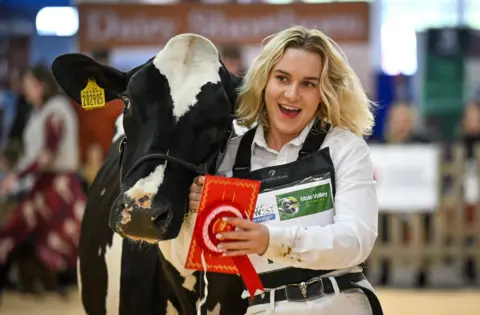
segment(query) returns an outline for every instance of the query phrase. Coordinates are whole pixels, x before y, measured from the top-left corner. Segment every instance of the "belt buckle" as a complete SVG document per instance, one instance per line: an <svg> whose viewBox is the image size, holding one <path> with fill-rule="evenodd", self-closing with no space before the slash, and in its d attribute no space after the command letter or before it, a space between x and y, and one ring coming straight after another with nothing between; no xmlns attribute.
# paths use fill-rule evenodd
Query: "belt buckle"
<svg viewBox="0 0 480 315"><path fill-rule="evenodd" d="M323 282L321 278L313 278L311 280L297 284L291 284L286 286L285 289L286 296L287 300L294 302L300 302L318 298L323 296L324 294L324 287ZM310 298L308 295L308 286L313 284L315 283L318 282L320 286L320 292L317 294L313 294ZM303 298L295 298L289 295L289 288L291 288L292 287L298 287Z"/></svg>
<svg viewBox="0 0 480 315"><path fill-rule="evenodd" d="M306 300L307 298L307 284L305 282L301 282L299 286L300 286L301 293Z"/></svg>

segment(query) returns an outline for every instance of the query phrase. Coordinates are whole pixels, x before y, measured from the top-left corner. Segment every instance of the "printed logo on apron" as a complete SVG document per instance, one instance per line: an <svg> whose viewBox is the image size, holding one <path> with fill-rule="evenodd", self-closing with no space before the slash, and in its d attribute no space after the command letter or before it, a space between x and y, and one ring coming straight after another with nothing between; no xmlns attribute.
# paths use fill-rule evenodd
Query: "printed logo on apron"
<svg viewBox="0 0 480 315"><path fill-rule="evenodd" d="M333 208L333 202L330 193L330 184L328 183L281 194L276 195L277 207L279 211L279 217L281 221L292 219L319 213Z"/></svg>
<svg viewBox="0 0 480 315"><path fill-rule="evenodd" d="M287 187L264 192L259 194L255 211L253 221L267 225L282 227L288 227L294 225L300 225L305 227L316 226L324 226L333 223L334 209L334 204L331 187L331 182L329 178L316 180L296 185L293 183ZM289 267L282 264L273 262L265 258L258 255L249 255L251 261L258 273L268 272Z"/></svg>

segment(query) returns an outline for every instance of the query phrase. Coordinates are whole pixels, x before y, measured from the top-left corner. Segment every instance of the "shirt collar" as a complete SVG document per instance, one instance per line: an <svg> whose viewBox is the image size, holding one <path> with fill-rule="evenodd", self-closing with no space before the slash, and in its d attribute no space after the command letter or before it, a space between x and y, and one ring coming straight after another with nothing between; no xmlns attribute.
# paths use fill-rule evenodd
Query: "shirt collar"
<svg viewBox="0 0 480 315"><path fill-rule="evenodd" d="M252 154L255 146L261 147L265 149L273 152L273 150L267 145L265 137L263 125L259 123L257 126L251 148ZM304 142L314 124L317 119L313 119L301 132L298 136L287 143L298 147L303 145Z"/></svg>

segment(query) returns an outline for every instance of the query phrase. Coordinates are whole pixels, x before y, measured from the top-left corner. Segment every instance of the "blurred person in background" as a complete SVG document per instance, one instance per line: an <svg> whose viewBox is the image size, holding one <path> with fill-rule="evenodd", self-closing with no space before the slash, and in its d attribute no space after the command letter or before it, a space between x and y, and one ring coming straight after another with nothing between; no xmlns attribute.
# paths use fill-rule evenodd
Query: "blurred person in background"
<svg viewBox="0 0 480 315"><path fill-rule="evenodd" d="M416 131L416 127L417 119L414 106L408 103L401 102L392 105L388 113L385 129L383 134L383 138L378 140L378 142L386 144L418 143L425 143L429 142L428 138L423 134Z"/></svg>
<svg viewBox="0 0 480 315"><path fill-rule="evenodd" d="M11 70L10 83L11 90L15 97L15 113L11 127L8 134L6 153L5 152L6 158L9 164L14 164L24 150L23 136L23 132L27 123L32 107L28 102L23 91L22 81L24 72L23 70L16 68Z"/></svg>
<svg viewBox="0 0 480 315"><path fill-rule="evenodd" d="M233 44L229 44L222 47L221 52L222 61L227 69L231 72L237 76L241 77L245 75L246 70L243 64L241 47L237 45ZM249 129L245 127L239 126L235 119L233 123L235 134L238 135L242 135Z"/></svg>
<svg viewBox="0 0 480 315"><path fill-rule="evenodd" d="M227 69L234 74L238 76L243 76L246 71L243 64L241 47L237 45L233 44L229 44L222 47L221 52L222 61Z"/></svg>
<svg viewBox="0 0 480 315"><path fill-rule="evenodd" d="M480 100L477 99L468 103L463 112L460 131L460 141L463 145L466 152L467 163L466 163L464 188L466 211L466 219L469 224L475 224L475 207L480 201L480 189L479 178L475 175L478 174L475 157L476 157L476 151L480 146ZM466 260L465 271L465 275L473 283L475 283L477 275L477 269L475 261L472 257ZM478 240L466 240L470 244L475 244Z"/></svg>
<svg viewBox="0 0 480 315"><path fill-rule="evenodd" d="M79 123L79 139L80 167L83 175L87 182L91 183L95 177L110 147L114 133L115 120L123 113L124 105L122 100L114 100L108 103L106 107L99 109L87 111L83 109L80 105L73 104L73 100L71 100L73 108L76 111ZM106 65L110 65L110 55L108 49L99 49L92 52L92 57L98 62Z"/></svg>
<svg viewBox="0 0 480 315"><path fill-rule="evenodd" d="M461 138L467 151L467 157L471 160L474 156L474 151L476 145L480 144L480 101L472 101L465 107L461 124Z"/></svg>
<svg viewBox="0 0 480 315"><path fill-rule="evenodd" d="M110 63L110 52L108 49L104 49L100 48L102 49L97 49L93 51L92 52L92 58L99 63L106 65L109 65Z"/></svg>
<svg viewBox="0 0 480 315"><path fill-rule="evenodd" d="M43 267L47 278L56 282L46 283L54 286L58 285L56 277L70 273L75 274L78 238L85 204L85 196L77 173L78 167L78 135L77 118L68 101L59 91L55 80L49 69L41 65L36 65L26 70L23 80L23 87L26 99L34 107L23 133L25 152L16 166L0 184L0 193L7 195L14 191L19 181L29 175L35 178L34 184L25 197L14 209L0 229L0 282L7 278L8 268L8 258L12 251L26 243L32 246L36 257ZM0 283L1 288L5 283Z"/></svg>
<svg viewBox="0 0 480 315"><path fill-rule="evenodd" d="M6 131L8 128L8 120L6 116L8 116L7 113L10 106L11 108L12 99L11 94L10 96L8 92L0 91L0 148L3 149L6 145L6 136L7 132Z"/></svg>

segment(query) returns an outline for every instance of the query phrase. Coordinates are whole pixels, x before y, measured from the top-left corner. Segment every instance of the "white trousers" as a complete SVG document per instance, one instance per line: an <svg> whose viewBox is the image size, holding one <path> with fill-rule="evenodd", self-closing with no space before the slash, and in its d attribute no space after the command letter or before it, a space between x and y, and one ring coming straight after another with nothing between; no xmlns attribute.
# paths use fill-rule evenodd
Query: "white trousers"
<svg viewBox="0 0 480 315"><path fill-rule="evenodd" d="M285 300L279 302L256 305L248 308L246 315L321 315L371 315L372 312L370 304L366 296L360 289L355 289L323 296L317 299L303 302L290 302ZM358 284L374 292L373 288L367 280L361 280Z"/></svg>

